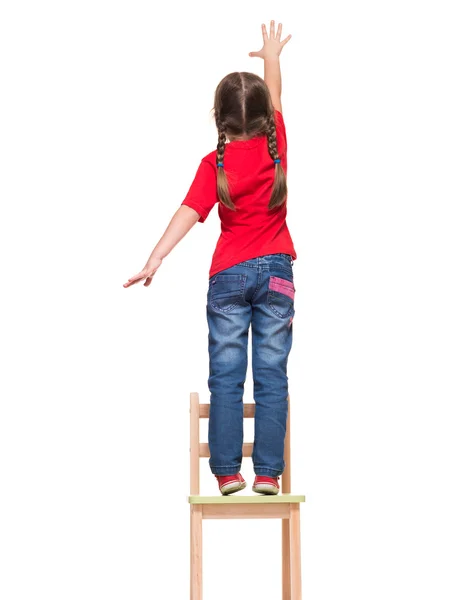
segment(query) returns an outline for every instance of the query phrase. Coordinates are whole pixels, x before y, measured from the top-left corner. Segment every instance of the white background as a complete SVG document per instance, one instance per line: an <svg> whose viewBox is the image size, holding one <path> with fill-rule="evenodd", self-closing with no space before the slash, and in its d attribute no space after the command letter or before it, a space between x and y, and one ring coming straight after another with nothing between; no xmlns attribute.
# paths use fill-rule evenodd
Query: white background
<svg viewBox="0 0 456 600"><path fill-rule="evenodd" d="M455 424L456 295L455 282L455 22L450 1L189 2L161 4L156 11L153 2L84 0L77 2L3 2L0 14L1 280L0 597L4 600L188 598L188 401L193 390L207 403L208 358L205 307L208 270L220 227L215 208L205 224L198 224L165 261L150 287L121 285L141 268L186 193L201 158L216 147L216 132L210 115L216 83L228 72L247 69L262 75L262 62L247 55L261 47L261 23L276 18L293 37L282 53L283 107L289 142L289 225L299 257L295 263L296 315L289 369L292 416L293 490L308 498L302 509L303 597L312 600L455 599ZM280 598L280 522L271 521L204 522L204 600L261 597ZM215 480L202 460L203 492L217 493ZM250 368L245 400L253 400ZM251 467L247 461L242 473L252 483Z"/></svg>

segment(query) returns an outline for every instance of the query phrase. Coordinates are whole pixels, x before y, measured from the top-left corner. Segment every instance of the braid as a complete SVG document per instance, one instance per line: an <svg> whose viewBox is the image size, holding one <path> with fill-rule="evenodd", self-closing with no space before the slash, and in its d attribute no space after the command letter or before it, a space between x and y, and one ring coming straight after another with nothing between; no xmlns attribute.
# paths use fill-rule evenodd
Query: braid
<svg viewBox="0 0 456 600"><path fill-rule="evenodd" d="M217 155L217 163L223 163L224 159L226 139L226 126L217 119L216 124L218 131Z"/></svg>
<svg viewBox="0 0 456 600"><path fill-rule="evenodd" d="M235 210L235 206L230 197L228 182L224 166L217 166L217 190L220 202L230 209ZM226 124L221 121L219 116L217 114L215 120L218 133L218 138L216 158L217 165L224 164L226 140Z"/></svg>
<svg viewBox="0 0 456 600"><path fill-rule="evenodd" d="M280 162L275 164L275 173L271 197L268 207L270 209L280 206L285 202L287 195L287 188L285 172ZM267 137L268 150L271 157L274 161L279 159L279 156L277 144L276 125L275 126L274 112L268 117L266 133Z"/></svg>
<svg viewBox="0 0 456 600"><path fill-rule="evenodd" d="M268 117L266 136L267 134L268 150L270 155L273 160L279 159L279 156L277 146L276 126L275 123L274 116L273 112L269 118Z"/></svg>

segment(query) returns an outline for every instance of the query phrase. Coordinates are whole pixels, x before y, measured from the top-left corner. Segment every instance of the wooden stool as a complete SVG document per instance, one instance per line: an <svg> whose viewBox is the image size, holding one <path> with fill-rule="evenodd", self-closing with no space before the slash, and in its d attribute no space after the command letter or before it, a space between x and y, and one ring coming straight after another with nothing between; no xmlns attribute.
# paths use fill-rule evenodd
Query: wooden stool
<svg viewBox="0 0 456 600"><path fill-rule="evenodd" d="M208 444L200 443L199 428L199 418L209 418L209 404L199 404L199 393L190 393L190 494L188 498L190 505L191 560L190 571L190 600L202 600L202 519L282 518L282 600L302 600L301 583L300 518L300 503L305 501L305 495L291 495L290 452L290 410L288 416L284 458L286 465L281 478L282 493L275 495L259 495L199 496L200 482L199 459L210 457ZM253 418L255 413L255 404L244 404L244 418ZM243 448L243 457L251 457L253 447L253 443L244 443Z"/></svg>

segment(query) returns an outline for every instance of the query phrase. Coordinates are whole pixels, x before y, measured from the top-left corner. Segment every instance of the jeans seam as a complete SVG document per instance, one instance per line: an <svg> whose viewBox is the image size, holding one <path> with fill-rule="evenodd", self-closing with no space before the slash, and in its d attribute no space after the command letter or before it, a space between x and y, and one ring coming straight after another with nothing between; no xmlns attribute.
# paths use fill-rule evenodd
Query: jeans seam
<svg viewBox="0 0 456 600"><path fill-rule="evenodd" d="M251 303L253 303L253 301L255 298L255 297L261 286L262 277L263 273L262 269L259 269L258 271L257 284L251 299Z"/></svg>

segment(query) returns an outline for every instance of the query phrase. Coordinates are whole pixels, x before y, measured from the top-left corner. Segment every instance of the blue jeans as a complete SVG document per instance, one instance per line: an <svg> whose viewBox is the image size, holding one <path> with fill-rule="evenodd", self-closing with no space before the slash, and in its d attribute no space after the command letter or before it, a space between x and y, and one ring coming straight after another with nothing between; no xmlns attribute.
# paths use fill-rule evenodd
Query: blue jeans
<svg viewBox="0 0 456 600"><path fill-rule="evenodd" d="M208 383L210 394L209 432L210 468L215 475L231 475L239 472L242 459L243 429L243 398L248 360L248 339L250 324L252 333L252 368L254 383L254 399L256 404L253 453L252 457L255 474L276 477L282 474L284 467L284 442L288 409L288 389L287 362L292 343L292 324L294 313L293 259L288 254L271 254L251 259L219 272L210 278L207 299L207 317L209 329L209 376Z"/></svg>

